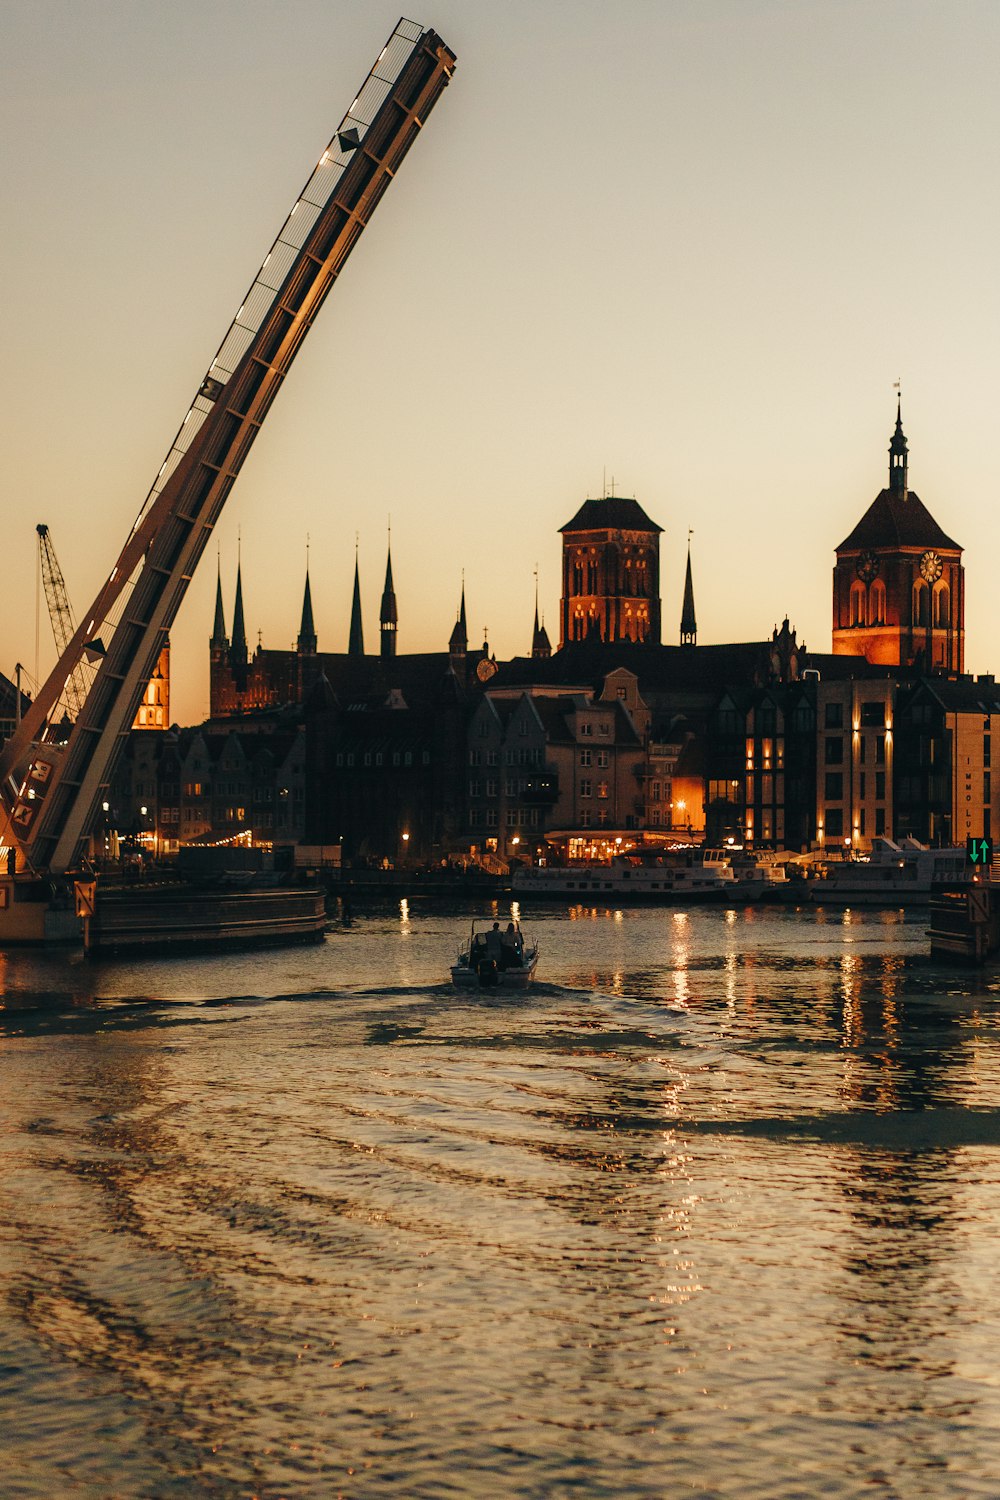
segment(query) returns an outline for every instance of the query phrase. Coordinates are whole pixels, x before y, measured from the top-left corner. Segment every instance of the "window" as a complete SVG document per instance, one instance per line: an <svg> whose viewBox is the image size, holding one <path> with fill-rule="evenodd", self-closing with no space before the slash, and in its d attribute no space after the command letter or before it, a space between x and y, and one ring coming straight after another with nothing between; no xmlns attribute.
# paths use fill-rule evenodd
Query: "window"
<svg viewBox="0 0 1000 1500"><path fill-rule="evenodd" d="M843 704L838 702L828 701L825 705L825 728L830 729L841 729L843 725Z"/></svg>
<svg viewBox="0 0 1000 1500"><path fill-rule="evenodd" d="M885 752L886 738L884 734L876 736L876 752L875 756L876 764L885 765Z"/></svg>
<svg viewBox="0 0 1000 1500"><path fill-rule="evenodd" d="M884 808L878 807L875 811L875 836L884 836L886 831L886 816Z"/></svg>
<svg viewBox="0 0 1000 1500"><path fill-rule="evenodd" d="M828 838L839 838L843 836L843 810L839 808L828 808L826 814L826 833Z"/></svg>
<svg viewBox="0 0 1000 1500"><path fill-rule="evenodd" d="M593 724L589 721L582 721L579 727L579 730L581 737L588 737L593 735Z"/></svg>
<svg viewBox="0 0 1000 1500"><path fill-rule="evenodd" d="M918 580L914 585L912 598L911 617L913 625L926 627L929 619L928 604L928 592L927 585L922 581Z"/></svg>
<svg viewBox="0 0 1000 1500"><path fill-rule="evenodd" d="M596 757L596 763L599 768L606 768L609 764L609 752L605 750L598 750Z"/></svg>
<svg viewBox="0 0 1000 1500"><path fill-rule="evenodd" d="M591 825L591 812L588 808L581 811L580 820L580 826L583 828L589 828Z"/></svg>
<svg viewBox="0 0 1000 1500"><path fill-rule="evenodd" d="M610 733L610 726L606 721L599 724L599 733L603 736L608 736Z"/></svg>
<svg viewBox="0 0 1000 1500"><path fill-rule="evenodd" d="M592 751L589 749L584 749L580 751L579 762L581 767L590 767L592 763Z"/></svg>
<svg viewBox="0 0 1000 1500"><path fill-rule="evenodd" d="M886 791L885 770L875 772L875 796L877 802L885 800Z"/></svg>
<svg viewBox="0 0 1000 1500"><path fill-rule="evenodd" d="M864 701L860 707L860 722L862 727L881 727L885 721L885 711L881 701Z"/></svg>
<svg viewBox="0 0 1000 1500"><path fill-rule="evenodd" d="M485 795L488 797L497 797L498 783L494 777L485 781Z"/></svg>
<svg viewBox="0 0 1000 1500"><path fill-rule="evenodd" d="M599 799L607 799L608 795L608 783L605 781L598 781L597 795Z"/></svg>
<svg viewBox="0 0 1000 1500"><path fill-rule="evenodd" d="M886 592L884 583L878 580L871 586L869 605L869 622L874 625L884 625L886 617Z"/></svg>
<svg viewBox="0 0 1000 1500"><path fill-rule="evenodd" d="M843 763L844 756L843 751L843 741L841 737L829 736L825 741L825 764L830 765L838 765Z"/></svg>
<svg viewBox="0 0 1000 1500"><path fill-rule="evenodd" d="M864 588L862 584L856 583L852 586L850 598L850 623L852 627L857 627L865 624L865 607Z"/></svg>
<svg viewBox="0 0 1000 1500"><path fill-rule="evenodd" d="M586 778L581 780L580 785L580 794L581 798L588 798L592 796L592 781Z"/></svg>
<svg viewBox="0 0 1000 1500"><path fill-rule="evenodd" d="M841 801L843 797L843 775L839 772L827 772L825 776L825 797L827 801Z"/></svg>
<svg viewBox="0 0 1000 1500"><path fill-rule="evenodd" d="M934 596L934 622L936 626L944 628L950 624L950 597L947 585L940 584Z"/></svg>
<svg viewBox="0 0 1000 1500"><path fill-rule="evenodd" d="M609 818L608 810L603 808L598 811L598 826L606 826Z"/></svg>
<svg viewBox="0 0 1000 1500"><path fill-rule="evenodd" d="M468 794L470 798L477 798L480 794L481 782L476 778L475 780L470 780L468 784Z"/></svg>

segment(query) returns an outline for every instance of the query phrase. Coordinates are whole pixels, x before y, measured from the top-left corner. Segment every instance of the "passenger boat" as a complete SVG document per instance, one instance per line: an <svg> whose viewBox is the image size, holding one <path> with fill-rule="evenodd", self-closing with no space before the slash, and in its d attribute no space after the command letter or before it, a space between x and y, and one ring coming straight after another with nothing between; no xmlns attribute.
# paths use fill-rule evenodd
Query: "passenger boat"
<svg viewBox="0 0 1000 1500"><path fill-rule="evenodd" d="M512 891L519 897L569 897L579 900L615 900L672 902L738 900L736 876L725 850L678 850L658 848L640 848L615 855L608 865L568 866L542 866L516 870L512 880Z"/></svg>
<svg viewBox="0 0 1000 1500"><path fill-rule="evenodd" d="M538 960L538 944L525 938L517 921L510 922L505 932L497 920L491 917L473 919L468 940L460 949L456 961L451 967L452 983L459 988L524 990L532 983Z"/></svg>
<svg viewBox="0 0 1000 1500"><path fill-rule="evenodd" d="M929 901L932 892L967 888L972 882L973 868L968 864L964 847L928 848L915 839L904 837L898 843L886 837L876 837L868 855L829 863L824 874L809 886L813 902L842 902L850 904L887 904Z"/></svg>

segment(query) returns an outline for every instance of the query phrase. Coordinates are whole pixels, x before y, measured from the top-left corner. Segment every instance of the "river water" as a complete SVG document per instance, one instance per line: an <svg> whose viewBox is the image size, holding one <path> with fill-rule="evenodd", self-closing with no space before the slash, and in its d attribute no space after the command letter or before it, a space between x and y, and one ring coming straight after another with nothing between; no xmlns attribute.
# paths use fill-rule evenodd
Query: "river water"
<svg viewBox="0 0 1000 1500"><path fill-rule="evenodd" d="M542 946L537 988L525 998L454 993L444 980L469 917L403 908L334 931L320 948L228 957L96 966L65 955L0 954L0 1124L0 1496L15 1497L246 1497L411 1496L996 1497L999 1492L1000 979L993 973L956 975L929 963L925 913L722 909L593 911L551 906L523 916Z"/></svg>

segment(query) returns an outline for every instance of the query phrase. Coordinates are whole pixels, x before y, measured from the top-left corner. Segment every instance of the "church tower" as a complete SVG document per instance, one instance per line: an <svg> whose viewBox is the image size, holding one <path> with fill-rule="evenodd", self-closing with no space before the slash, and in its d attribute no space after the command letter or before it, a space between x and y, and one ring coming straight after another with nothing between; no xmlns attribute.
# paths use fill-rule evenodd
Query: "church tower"
<svg viewBox="0 0 1000 1500"><path fill-rule="evenodd" d="M908 483L908 446L902 426L900 401L889 449L889 481L845 540L836 549L833 583L833 654L863 655L874 664L960 672L964 671L964 571L961 546L946 535Z"/></svg>
<svg viewBox="0 0 1000 1500"><path fill-rule="evenodd" d="M560 613L560 646L594 636L605 642L624 640L659 644L661 639L659 572L659 538L663 528L652 522L634 498L611 496L600 499L587 499L570 522L563 526L563 590Z"/></svg>

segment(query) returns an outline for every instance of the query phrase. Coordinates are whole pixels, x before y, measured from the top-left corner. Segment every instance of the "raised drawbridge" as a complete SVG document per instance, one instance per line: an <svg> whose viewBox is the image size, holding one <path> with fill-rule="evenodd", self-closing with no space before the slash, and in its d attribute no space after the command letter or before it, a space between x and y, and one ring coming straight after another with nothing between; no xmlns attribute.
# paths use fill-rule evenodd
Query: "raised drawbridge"
<svg viewBox="0 0 1000 1500"><path fill-rule="evenodd" d="M455 55L434 32L402 18L396 26L289 213L207 371L111 571L12 738L0 750L0 849L14 850L18 867L56 876L76 868L124 738L195 569L251 445L323 301L454 70ZM74 704L76 720L63 743L58 738L68 702Z"/></svg>

